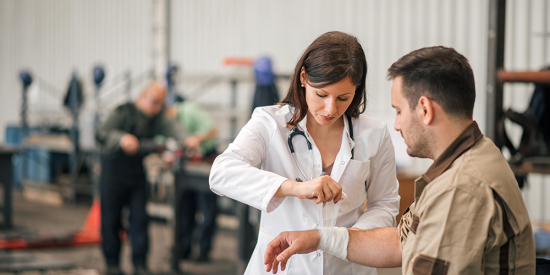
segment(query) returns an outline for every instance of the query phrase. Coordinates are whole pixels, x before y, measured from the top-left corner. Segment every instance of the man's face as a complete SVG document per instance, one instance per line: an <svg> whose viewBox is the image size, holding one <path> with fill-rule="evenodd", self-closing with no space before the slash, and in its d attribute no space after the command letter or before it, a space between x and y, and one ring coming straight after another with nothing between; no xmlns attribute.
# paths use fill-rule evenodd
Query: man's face
<svg viewBox="0 0 550 275"><path fill-rule="evenodd" d="M146 114L147 116L152 117L156 115L161 111L164 104L165 92L160 90L151 89L143 94L143 96L139 105L142 112Z"/></svg>
<svg viewBox="0 0 550 275"><path fill-rule="evenodd" d="M407 147L407 154L413 157L425 158L429 157L429 137L427 134L423 124L421 123L415 110L411 110L410 105L404 94L402 86L402 77L399 76L394 78L391 90L391 102L392 106L396 111L396 118L394 124L394 129L400 132L404 140Z"/></svg>

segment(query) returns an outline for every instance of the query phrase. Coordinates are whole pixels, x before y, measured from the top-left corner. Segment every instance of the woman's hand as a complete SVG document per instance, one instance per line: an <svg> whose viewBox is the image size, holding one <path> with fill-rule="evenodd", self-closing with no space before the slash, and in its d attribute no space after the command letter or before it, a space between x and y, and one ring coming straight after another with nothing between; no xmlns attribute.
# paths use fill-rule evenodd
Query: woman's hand
<svg viewBox="0 0 550 275"><path fill-rule="evenodd" d="M336 203L342 199L342 187L328 175L324 175L306 182L299 182L288 180L283 183L275 195L276 197L289 196L294 196L303 199L310 199L319 205L319 203L332 201Z"/></svg>

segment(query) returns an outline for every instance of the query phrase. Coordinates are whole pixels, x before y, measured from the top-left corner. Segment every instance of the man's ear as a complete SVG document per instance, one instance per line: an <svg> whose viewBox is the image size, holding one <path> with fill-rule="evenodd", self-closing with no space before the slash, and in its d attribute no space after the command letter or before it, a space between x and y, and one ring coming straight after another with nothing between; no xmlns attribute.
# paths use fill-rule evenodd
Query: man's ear
<svg viewBox="0 0 550 275"><path fill-rule="evenodd" d="M423 122L425 125L429 125L433 122L434 116L434 108L433 101L425 96L421 96L418 101L418 103L416 109L416 113L419 119L419 121Z"/></svg>

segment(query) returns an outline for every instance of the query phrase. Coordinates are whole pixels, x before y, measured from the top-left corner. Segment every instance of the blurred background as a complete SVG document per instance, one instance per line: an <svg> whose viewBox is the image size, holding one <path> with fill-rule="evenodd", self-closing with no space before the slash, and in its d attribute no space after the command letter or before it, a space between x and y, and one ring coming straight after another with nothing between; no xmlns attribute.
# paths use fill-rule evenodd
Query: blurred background
<svg viewBox="0 0 550 275"><path fill-rule="evenodd" d="M505 116L508 108L521 115L533 106L532 98L536 83L550 85L549 75L536 73L550 64L550 0L345 0L341 1L319 0L278 1L256 0L79 0L0 0L0 145L8 160L0 170L10 174L10 180L4 179L4 204L8 206L8 228L0 239L13 240L30 236L50 242L63 231L73 243L48 249L26 244L22 257L42 257L66 260L63 272L102 273L105 269L99 246L93 242L82 248L75 248L72 231L77 231L93 214L94 183L97 179L97 147L94 140L95 122L101 123L120 104L135 101L146 86L154 79L164 84L172 95L177 94L203 108L216 122L218 153L223 151L250 117L257 83L256 60L269 57L279 98L284 97L296 63L307 46L318 36L328 31L337 30L355 35L364 47L368 64L367 88L368 98L366 113L386 121L391 132L396 154L403 208L412 200L412 180L428 168L432 161L409 158L399 132L393 131L394 110L390 106L390 82L386 80L386 71L399 57L421 47L440 45L452 47L468 58L475 74L477 94L474 117L485 135L498 140L499 130L505 128L513 146L519 149L526 126ZM147 209L152 218L150 268L159 275L180 270L189 274L240 274L246 264L259 214L226 198L219 198L218 228L210 261L205 263L174 259L175 217L178 183L185 187L187 174L175 170L187 167L183 162L177 169L162 166L148 169L148 178L153 189L166 188L166 192L151 198ZM529 153L515 152L503 146L503 155L512 162L536 231L550 221L550 186L548 152ZM208 171L197 169L197 182L205 181ZM399 269L381 270L379 274L400 274ZM127 273L132 270L130 263L125 261L123 268ZM124 258L128 258L129 250L125 242ZM3 251L14 250L9 244ZM45 229L48 234L36 232Z"/></svg>

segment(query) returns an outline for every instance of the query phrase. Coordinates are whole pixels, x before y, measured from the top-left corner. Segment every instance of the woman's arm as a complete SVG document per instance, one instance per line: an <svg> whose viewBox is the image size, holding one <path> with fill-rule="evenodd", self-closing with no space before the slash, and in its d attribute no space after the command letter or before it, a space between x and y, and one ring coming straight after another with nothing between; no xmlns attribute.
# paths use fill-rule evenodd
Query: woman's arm
<svg viewBox="0 0 550 275"><path fill-rule="evenodd" d="M265 110L257 109L250 120L241 130L235 139L224 152L216 158L211 169L209 181L211 190L217 194L226 196L261 210L270 212L280 205L285 198L274 198L274 195L281 185L287 178L272 172L258 169L257 167L265 160L271 139L278 126L275 120Z"/></svg>
<svg viewBox="0 0 550 275"><path fill-rule="evenodd" d="M224 195L256 208L270 212L277 208L282 202L286 196L293 196L304 199L311 199L317 203L334 200L338 201L341 197L341 187L330 177L324 176L305 182L297 182L272 172L261 170L256 167L265 160L272 137L278 128L276 121L262 109L257 109L250 120L243 128L225 152L216 158L210 173L210 186L212 191L220 195Z"/></svg>

